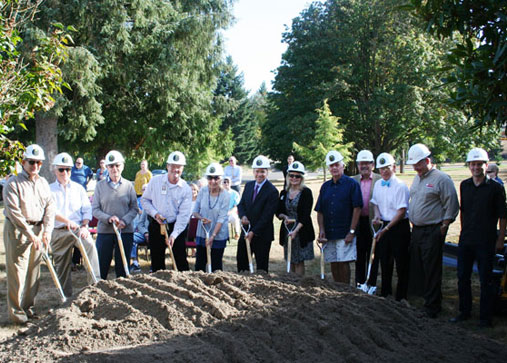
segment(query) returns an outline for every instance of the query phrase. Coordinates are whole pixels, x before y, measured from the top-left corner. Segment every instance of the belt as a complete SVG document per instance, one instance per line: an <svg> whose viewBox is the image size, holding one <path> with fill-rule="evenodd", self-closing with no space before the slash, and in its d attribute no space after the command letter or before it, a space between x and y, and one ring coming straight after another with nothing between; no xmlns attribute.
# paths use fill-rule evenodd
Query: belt
<svg viewBox="0 0 507 363"><path fill-rule="evenodd" d="M42 221L27 221L27 222L29 225L38 226L42 225Z"/></svg>
<svg viewBox="0 0 507 363"><path fill-rule="evenodd" d="M427 225L420 225L422 226L413 225L413 228L420 229L427 228L431 228L436 226L440 226L441 224L441 222L439 223Z"/></svg>

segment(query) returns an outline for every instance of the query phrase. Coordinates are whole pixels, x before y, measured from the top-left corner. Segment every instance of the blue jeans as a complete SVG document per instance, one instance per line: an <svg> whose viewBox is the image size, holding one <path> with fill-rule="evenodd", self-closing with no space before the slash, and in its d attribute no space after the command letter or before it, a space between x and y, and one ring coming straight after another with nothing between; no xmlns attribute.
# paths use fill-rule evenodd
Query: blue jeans
<svg viewBox="0 0 507 363"><path fill-rule="evenodd" d="M138 256L138 245L145 244L146 244L146 239L143 233L135 232L134 231L133 238L133 243L132 250L130 256L133 259L137 260Z"/></svg>
<svg viewBox="0 0 507 363"><path fill-rule="evenodd" d="M101 278L105 280L107 277L112 259L114 249L115 267L116 277L126 277L126 275L123 264L120 251L117 244L117 239L115 234L109 234L99 233L97 236L96 245L98 253ZM121 233L125 255L130 257L133 243L133 233Z"/></svg>

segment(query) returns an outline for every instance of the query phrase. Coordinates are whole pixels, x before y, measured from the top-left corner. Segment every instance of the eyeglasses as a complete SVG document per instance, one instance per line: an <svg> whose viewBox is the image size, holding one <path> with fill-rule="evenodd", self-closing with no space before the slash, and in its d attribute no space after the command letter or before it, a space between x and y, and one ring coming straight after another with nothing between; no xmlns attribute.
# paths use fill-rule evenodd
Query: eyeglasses
<svg viewBox="0 0 507 363"><path fill-rule="evenodd" d="M115 168L120 168L120 165L122 164L111 164L107 165L107 167L113 169L111 168L117 167Z"/></svg>
<svg viewBox="0 0 507 363"><path fill-rule="evenodd" d="M486 171L486 173L490 174L491 173L495 173L495 171Z"/></svg>
<svg viewBox="0 0 507 363"><path fill-rule="evenodd" d="M301 179L302 177L302 175L296 174L289 174L289 178L294 178Z"/></svg>
<svg viewBox="0 0 507 363"><path fill-rule="evenodd" d="M60 173L67 172L71 172L71 169L69 168L58 168L58 170Z"/></svg>
<svg viewBox="0 0 507 363"><path fill-rule="evenodd" d="M41 165L42 165L42 161L38 160L28 160L28 163L31 165L36 165L34 164Z"/></svg>
<svg viewBox="0 0 507 363"><path fill-rule="evenodd" d="M229 184L229 179L228 181L227 179L222 182L225 184Z"/></svg>
<svg viewBox="0 0 507 363"><path fill-rule="evenodd" d="M210 180L219 180L220 178L220 176L207 176L207 179Z"/></svg>

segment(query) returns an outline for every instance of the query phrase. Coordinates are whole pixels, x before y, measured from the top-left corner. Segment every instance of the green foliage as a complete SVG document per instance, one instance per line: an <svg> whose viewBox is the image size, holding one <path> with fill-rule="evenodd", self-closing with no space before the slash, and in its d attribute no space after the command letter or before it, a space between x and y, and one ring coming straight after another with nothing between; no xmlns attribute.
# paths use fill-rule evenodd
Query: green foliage
<svg viewBox="0 0 507 363"><path fill-rule="evenodd" d="M320 106L323 99L328 99L332 114L338 117L343 128L345 142L354 142L355 150L370 149L376 154L383 152L397 153L418 141L426 141L443 155L454 155L452 150L460 150L469 145L471 140L462 138L471 123L458 111L444 101L449 88L441 86L441 78L446 76L446 54L453 45L449 40L439 41L422 31L418 20L399 9L397 1L337 0L329 0L325 3L315 3L293 20L292 28L283 35L283 39L288 45L275 79L273 91L269 96L268 120L263 128L263 140L269 155L278 160L290 153L294 141L301 146L311 144L316 132L316 119L315 108ZM492 136L492 128L483 134Z"/></svg>
<svg viewBox="0 0 507 363"><path fill-rule="evenodd" d="M449 93L451 104L460 110L464 110L468 116L475 119L476 125L480 126L496 124L500 126L505 124L507 117L507 83L506 79L507 63L507 0L468 0L462 1L440 0L412 0L404 8L409 9L424 21L425 29L443 39L450 38L454 39L455 45L450 51L447 58L451 71L449 75L443 79L444 84L448 84L452 86Z"/></svg>
<svg viewBox="0 0 507 363"><path fill-rule="evenodd" d="M219 31L229 25L230 17L230 0L188 0L173 2L162 0L124 0L76 1L46 0L39 15L41 26L55 20L65 24L73 24L77 30L74 40L76 48L72 55L72 62L65 70L74 91L67 92L57 111L60 119L60 144L65 151L85 150L99 159L114 147L128 158L138 159L145 158L155 164L163 164L171 151L179 149L191 158L194 154L205 164L212 159L218 159L232 150L231 143L222 137L229 137L219 131L222 114L215 112L213 90L216 86L221 54ZM193 165L187 169L196 168L196 173L201 166Z"/></svg>
<svg viewBox="0 0 507 363"><path fill-rule="evenodd" d="M322 108L315 110L318 116L315 122L316 126L315 135L308 145L300 145L294 142L293 147L298 156L308 170L316 170L321 167L325 168L325 155L331 150L338 150L344 157L345 164L350 159L353 143L343 143L343 130L338 123L339 118L332 115L327 100L324 100Z"/></svg>
<svg viewBox="0 0 507 363"><path fill-rule="evenodd" d="M47 33L34 29L30 29L34 15L40 2L17 0L0 1L0 143L2 147L0 153L0 175L10 172L15 162L20 156L23 148L21 143L11 140L6 136L16 127L26 128L25 120L33 117L36 110L48 110L52 108L55 102L54 95L62 92L62 87L69 87L63 80L60 66L67 56L67 45L72 41L68 33L69 29L58 23L49 23Z"/></svg>

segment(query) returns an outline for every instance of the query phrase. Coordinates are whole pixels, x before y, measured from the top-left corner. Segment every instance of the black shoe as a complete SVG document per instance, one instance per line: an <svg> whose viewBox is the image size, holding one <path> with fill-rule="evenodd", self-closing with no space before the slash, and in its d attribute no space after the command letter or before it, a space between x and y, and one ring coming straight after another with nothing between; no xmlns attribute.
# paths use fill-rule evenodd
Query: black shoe
<svg viewBox="0 0 507 363"><path fill-rule="evenodd" d="M488 328L492 327L492 322L489 320L480 320L479 324L479 328Z"/></svg>
<svg viewBox="0 0 507 363"><path fill-rule="evenodd" d="M470 314L461 313L457 315L457 316L450 319L449 318L449 322L454 323L462 322L468 320L470 318Z"/></svg>

